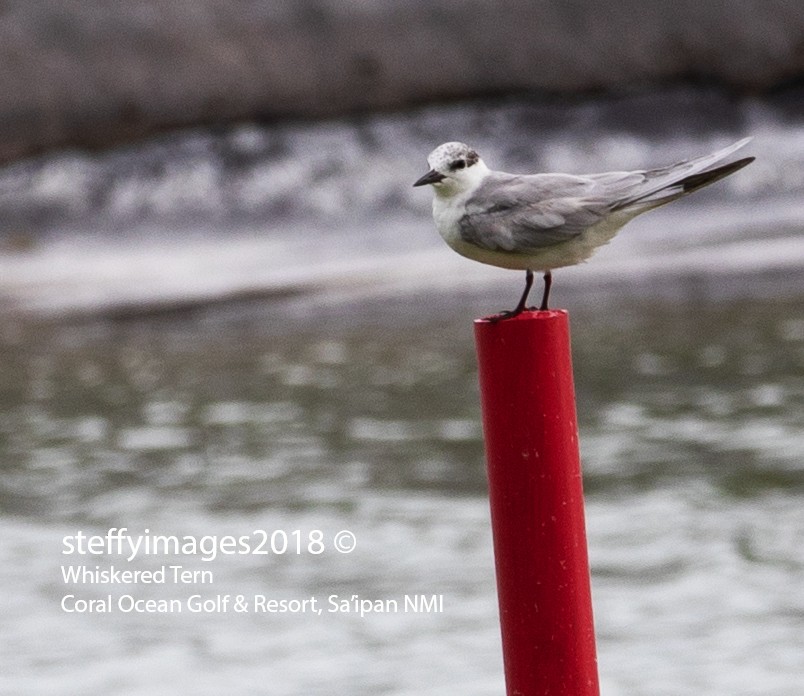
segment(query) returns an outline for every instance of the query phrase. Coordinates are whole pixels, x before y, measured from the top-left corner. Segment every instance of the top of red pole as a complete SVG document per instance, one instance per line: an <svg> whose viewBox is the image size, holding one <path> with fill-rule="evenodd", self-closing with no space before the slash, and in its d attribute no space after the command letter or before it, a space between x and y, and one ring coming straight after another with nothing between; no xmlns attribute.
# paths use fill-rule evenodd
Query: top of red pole
<svg viewBox="0 0 804 696"><path fill-rule="evenodd" d="M495 315L491 315L475 319L473 324L478 325L488 324L493 326L504 327L508 324L509 328L513 322L523 322L536 320L539 321L554 319L559 316L568 317L568 311L563 309L555 309L551 310L526 310L513 317L501 320L495 320Z"/></svg>

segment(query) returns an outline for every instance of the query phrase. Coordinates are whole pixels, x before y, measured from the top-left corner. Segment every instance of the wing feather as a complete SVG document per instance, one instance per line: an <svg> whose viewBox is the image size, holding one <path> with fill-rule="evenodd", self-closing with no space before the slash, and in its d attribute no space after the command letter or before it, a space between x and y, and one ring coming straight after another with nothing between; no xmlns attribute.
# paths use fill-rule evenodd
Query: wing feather
<svg viewBox="0 0 804 696"><path fill-rule="evenodd" d="M596 194L597 185L590 178L556 174L524 176L502 175L490 176L467 202L466 213L459 221L461 236L464 241L491 250L527 252L561 243L577 236L604 217L609 209L605 199Z"/></svg>
<svg viewBox="0 0 804 696"><path fill-rule="evenodd" d="M515 175L492 171L466 202L466 212L458 222L461 237L463 241L485 249L526 253L565 242L578 236L610 214L627 215L626 219L688 193L690 178L704 172L749 142L749 137L711 154L651 170L626 172L618 171L582 176L559 174ZM736 168L727 166L712 172L711 182L733 172ZM734 164L738 168L749 162L748 158ZM697 187L709 182L710 178L703 178Z"/></svg>

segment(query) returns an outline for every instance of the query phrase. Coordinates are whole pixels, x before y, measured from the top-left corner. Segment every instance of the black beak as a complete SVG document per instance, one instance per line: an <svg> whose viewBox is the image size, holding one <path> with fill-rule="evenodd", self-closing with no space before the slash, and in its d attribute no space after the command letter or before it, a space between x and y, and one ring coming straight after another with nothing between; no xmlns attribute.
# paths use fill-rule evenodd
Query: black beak
<svg viewBox="0 0 804 696"><path fill-rule="evenodd" d="M446 176L434 170L431 170L417 180L413 185L415 187L436 183L442 181Z"/></svg>

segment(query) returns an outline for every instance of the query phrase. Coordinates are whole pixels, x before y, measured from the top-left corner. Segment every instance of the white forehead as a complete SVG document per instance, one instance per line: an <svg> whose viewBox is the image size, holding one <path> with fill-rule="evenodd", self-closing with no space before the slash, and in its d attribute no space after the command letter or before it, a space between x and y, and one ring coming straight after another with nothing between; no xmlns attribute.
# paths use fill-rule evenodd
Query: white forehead
<svg viewBox="0 0 804 696"><path fill-rule="evenodd" d="M439 146L431 152L427 159L429 166L437 171L443 170L448 168L449 164L461 158L476 158L477 156L469 146L461 142L447 142Z"/></svg>

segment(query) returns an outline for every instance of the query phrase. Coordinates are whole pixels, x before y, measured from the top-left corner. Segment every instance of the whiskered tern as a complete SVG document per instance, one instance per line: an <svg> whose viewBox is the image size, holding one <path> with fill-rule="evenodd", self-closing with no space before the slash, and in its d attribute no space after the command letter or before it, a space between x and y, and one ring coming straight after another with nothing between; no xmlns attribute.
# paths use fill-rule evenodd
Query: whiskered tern
<svg viewBox="0 0 804 696"><path fill-rule="evenodd" d="M471 147L459 142L444 143L431 152L427 160L430 170L412 185L432 185L434 190L433 215L438 231L450 247L467 258L499 267L526 271L525 289L515 309L493 316L492 321L513 317L525 311L535 272L544 273L544 290L540 310L547 310L553 269L579 264L589 258L597 248L609 242L624 225L638 215L677 199L734 173L755 159L748 157L713 167L749 142L752 138L746 138L711 154L657 169L577 175L555 173L520 175L491 170Z"/></svg>

